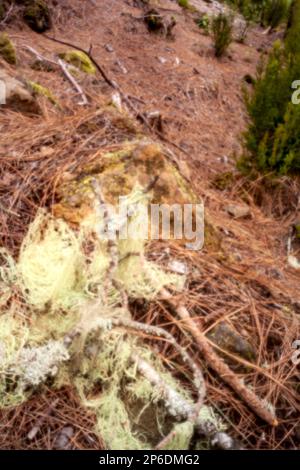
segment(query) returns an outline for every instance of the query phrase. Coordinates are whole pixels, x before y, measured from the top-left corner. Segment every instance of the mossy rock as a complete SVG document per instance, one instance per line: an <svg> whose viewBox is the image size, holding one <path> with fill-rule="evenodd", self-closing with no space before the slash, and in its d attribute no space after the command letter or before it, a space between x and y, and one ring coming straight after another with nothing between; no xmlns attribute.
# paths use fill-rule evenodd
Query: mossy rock
<svg viewBox="0 0 300 470"><path fill-rule="evenodd" d="M36 82L31 81L27 81L28 85L30 89L34 96L42 96L46 98L54 105L59 106L59 102L49 89L43 86Z"/></svg>
<svg viewBox="0 0 300 470"><path fill-rule="evenodd" d="M80 174L74 176L74 180L63 184L58 190L58 198L60 202L53 207L56 217L62 217L70 223L79 224L93 209L91 202L94 198L94 193L91 184L92 177L99 181L106 203L117 205L120 197L129 194L137 184L146 189L156 177L159 177L151 192L151 204L195 204L199 201L187 182L173 163L169 161L160 145L148 140L142 140L131 143L124 143L117 152L105 153L94 163L82 169Z"/></svg>
<svg viewBox="0 0 300 470"><path fill-rule="evenodd" d="M83 72L93 75L96 73L96 68L88 56L84 52L75 50L73 51L69 51L65 53L60 53L59 56L63 60L77 68Z"/></svg>
<svg viewBox="0 0 300 470"><path fill-rule="evenodd" d="M1 33L0 36L0 56L4 58L4 60L10 64L15 65L17 61L16 52L15 48L9 37L6 33Z"/></svg>
<svg viewBox="0 0 300 470"><path fill-rule="evenodd" d="M52 24L50 11L47 4L44 0L28 0L26 4L23 15L25 21L29 26L30 28L39 33L42 33L50 29Z"/></svg>

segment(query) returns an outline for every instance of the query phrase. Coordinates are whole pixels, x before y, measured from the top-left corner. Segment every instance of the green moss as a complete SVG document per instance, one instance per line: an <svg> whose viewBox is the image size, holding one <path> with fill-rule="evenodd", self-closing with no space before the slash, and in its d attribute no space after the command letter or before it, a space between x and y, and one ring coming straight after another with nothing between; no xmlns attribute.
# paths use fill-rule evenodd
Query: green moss
<svg viewBox="0 0 300 470"><path fill-rule="evenodd" d="M9 37L6 33L1 33L0 36L0 56L1 56L10 64L11 64L15 65L17 61L15 48Z"/></svg>
<svg viewBox="0 0 300 470"><path fill-rule="evenodd" d="M295 231L297 240L298 239L300 239L300 223L297 223L295 226Z"/></svg>
<svg viewBox="0 0 300 470"><path fill-rule="evenodd" d="M94 75L96 73L96 69L94 65L88 56L84 52L73 50L75 51L70 51L65 53L61 53L60 52L59 57L70 64L76 67L85 73Z"/></svg>
<svg viewBox="0 0 300 470"><path fill-rule="evenodd" d="M179 6L183 8L192 12L197 12L197 10L194 6L189 3L189 0L177 0Z"/></svg>
<svg viewBox="0 0 300 470"><path fill-rule="evenodd" d="M26 23L35 31L41 33L51 28L51 18L50 11L47 4L44 0L29 0L24 10L23 16Z"/></svg>
<svg viewBox="0 0 300 470"><path fill-rule="evenodd" d="M33 94L46 97L51 103L57 106L59 106L58 100L56 98L48 88L44 87L38 83L37 82L29 81L28 80L28 84L31 89L33 93Z"/></svg>
<svg viewBox="0 0 300 470"><path fill-rule="evenodd" d="M189 0L178 0L179 7L180 5L183 9L184 8L188 9L190 5L189 4Z"/></svg>

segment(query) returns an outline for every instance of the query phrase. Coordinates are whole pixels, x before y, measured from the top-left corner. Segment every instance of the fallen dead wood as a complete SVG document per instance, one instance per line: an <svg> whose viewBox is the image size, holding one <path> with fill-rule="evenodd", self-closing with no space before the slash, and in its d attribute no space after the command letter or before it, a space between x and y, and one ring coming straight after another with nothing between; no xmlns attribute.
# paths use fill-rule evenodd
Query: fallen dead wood
<svg viewBox="0 0 300 470"><path fill-rule="evenodd" d="M183 321L197 342L200 351L209 366L219 375L221 379L231 387L256 415L272 426L277 426L278 422L276 418L267 408L260 398L243 383L221 358L217 355L205 336L200 330L190 315L187 309L184 305L176 304L172 298L172 295L165 288L161 293L163 299L167 301L177 314Z"/></svg>
<svg viewBox="0 0 300 470"><path fill-rule="evenodd" d="M61 59L57 61L47 58L42 55L32 47L27 45L23 46L23 47L36 57L38 61L52 64L58 66L62 69L62 71L65 76L71 83L80 96L81 100L80 105L85 106L88 104L88 100L82 88L78 83L73 75L69 72L69 68L67 64Z"/></svg>
<svg viewBox="0 0 300 470"><path fill-rule="evenodd" d="M149 121L144 113L142 113L132 104L132 100L140 101L134 97L127 95L120 87L117 82L109 78L109 77L105 70L93 56L91 52L92 50L92 44L88 51L80 47L69 42L58 39L44 34L46 38L57 43L68 46L74 48L83 53L87 55L101 75L104 80L110 87L119 92L122 98L128 107L128 109L134 113L135 117L141 121L145 126L149 132L154 133L163 141L169 145L172 146L190 158L190 154L187 152L173 141L169 140L159 129L153 127L153 126Z"/></svg>
<svg viewBox="0 0 300 470"><path fill-rule="evenodd" d="M141 358L136 353L132 353L131 357L139 372L155 387L159 388L161 391L161 395L166 405L172 412L186 420L190 420L194 423L196 431L210 438L211 442L216 446L222 449L226 450L235 449L236 443L226 432L217 432L213 427L211 422L208 423L199 413L195 414L194 406L192 405L169 385L164 380L150 364ZM174 436L175 431L172 431L155 449L163 449Z"/></svg>
<svg viewBox="0 0 300 470"><path fill-rule="evenodd" d="M80 95L81 99L80 105L85 106L88 104L88 100L81 87L69 71L67 65L62 59L58 59L58 63L67 79L69 80L78 93Z"/></svg>

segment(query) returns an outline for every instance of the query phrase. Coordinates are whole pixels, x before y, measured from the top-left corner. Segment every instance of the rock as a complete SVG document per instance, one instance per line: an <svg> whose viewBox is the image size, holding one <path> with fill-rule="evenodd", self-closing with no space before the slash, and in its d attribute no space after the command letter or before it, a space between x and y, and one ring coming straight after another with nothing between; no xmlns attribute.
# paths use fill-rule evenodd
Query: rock
<svg viewBox="0 0 300 470"><path fill-rule="evenodd" d="M188 274L189 269L188 268L187 264L182 262L175 259L169 262L167 266L169 270L170 270L178 274L184 275Z"/></svg>
<svg viewBox="0 0 300 470"><path fill-rule="evenodd" d="M61 201L52 208L57 217L61 217L71 223L77 224L87 217L90 211L90 206L94 193L90 184L91 178L97 178L102 189L103 195L106 202L114 205L119 203L119 196L129 195L137 183L144 188L148 188L157 176L158 178L151 192L151 203L158 204L190 204L199 203L198 199L191 189L188 183L173 163L166 157L163 149L160 145L148 140L144 139L138 142L121 144L118 151L100 155L98 160L92 165L82 168L79 175L74 174L73 181L68 181L59 187L57 197Z"/></svg>
<svg viewBox="0 0 300 470"><path fill-rule="evenodd" d="M4 60L10 64L15 65L17 61L15 48L9 37L6 33L1 33L0 36L0 55Z"/></svg>
<svg viewBox="0 0 300 470"><path fill-rule="evenodd" d="M74 434L74 428L70 426L65 426L59 433L55 439L54 444L54 449L59 450L66 450L70 449L71 444L70 442Z"/></svg>
<svg viewBox="0 0 300 470"><path fill-rule="evenodd" d="M40 156L44 158L46 158L52 156L55 152L54 148L47 146L42 146L40 149Z"/></svg>
<svg viewBox="0 0 300 470"><path fill-rule="evenodd" d="M295 256L291 255L289 255L288 258L288 262L289 266L290 266L294 269L299 270L300 268L300 262Z"/></svg>
<svg viewBox="0 0 300 470"><path fill-rule="evenodd" d="M47 4L44 0L29 0L24 10L23 16L25 21L29 26L30 28L39 33L42 33L46 31L51 28L51 16L50 11Z"/></svg>
<svg viewBox="0 0 300 470"><path fill-rule="evenodd" d="M0 82L4 83L5 95L5 104L2 105L13 110L18 111L25 113L36 114L40 114L41 110L39 105L35 99L32 92L28 88L24 83L8 74L5 70L0 70Z"/></svg>
<svg viewBox="0 0 300 470"><path fill-rule="evenodd" d="M114 51L114 49L111 44L106 44L105 47L106 51L110 53L113 53Z"/></svg>
<svg viewBox="0 0 300 470"><path fill-rule="evenodd" d="M230 204L226 206L225 209L232 217L237 218L235 219L249 217L251 214L249 206L246 205Z"/></svg>
<svg viewBox="0 0 300 470"><path fill-rule="evenodd" d="M248 361L252 361L256 358L256 353L254 349L250 343L225 322L221 322L209 332L208 336L216 345L225 350L234 354L235 354Z"/></svg>

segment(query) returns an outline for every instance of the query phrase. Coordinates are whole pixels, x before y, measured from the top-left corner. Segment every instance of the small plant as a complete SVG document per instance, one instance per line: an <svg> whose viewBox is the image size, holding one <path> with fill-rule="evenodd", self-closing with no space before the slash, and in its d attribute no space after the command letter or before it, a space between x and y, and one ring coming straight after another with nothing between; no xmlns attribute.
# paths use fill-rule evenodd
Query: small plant
<svg viewBox="0 0 300 470"><path fill-rule="evenodd" d="M264 2L264 7L262 13L261 23L266 26L270 26L272 30L273 29L279 26L282 22L286 20L288 11L288 4L287 0L268 0Z"/></svg>
<svg viewBox="0 0 300 470"><path fill-rule="evenodd" d="M212 18L212 30L214 41L215 53L216 57L220 57L224 55L233 39L232 33L233 31L233 16L222 13Z"/></svg>
<svg viewBox="0 0 300 470"><path fill-rule="evenodd" d="M264 172L273 172L279 174L300 174L300 139L299 135L300 121L300 106L292 103L292 83L300 78L300 49L299 42L295 43L295 38L300 38L300 1L297 0L298 10L294 8L294 14L289 28L287 32L284 46L279 40L275 43L267 63L260 65L252 94L246 96L246 104L250 120L248 130L244 135L245 153L238 163L238 167L243 171L250 171L254 169Z"/></svg>
<svg viewBox="0 0 300 470"><path fill-rule="evenodd" d="M287 25L285 42L286 46L287 52L295 56L296 55L300 54L300 0L293 0L290 6Z"/></svg>
<svg viewBox="0 0 300 470"><path fill-rule="evenodd" d="M199 28L203 29L206 34L210 33L209 32L210 22L209 16L206 14L204 14L195 20L195 21Z"/></svg>

